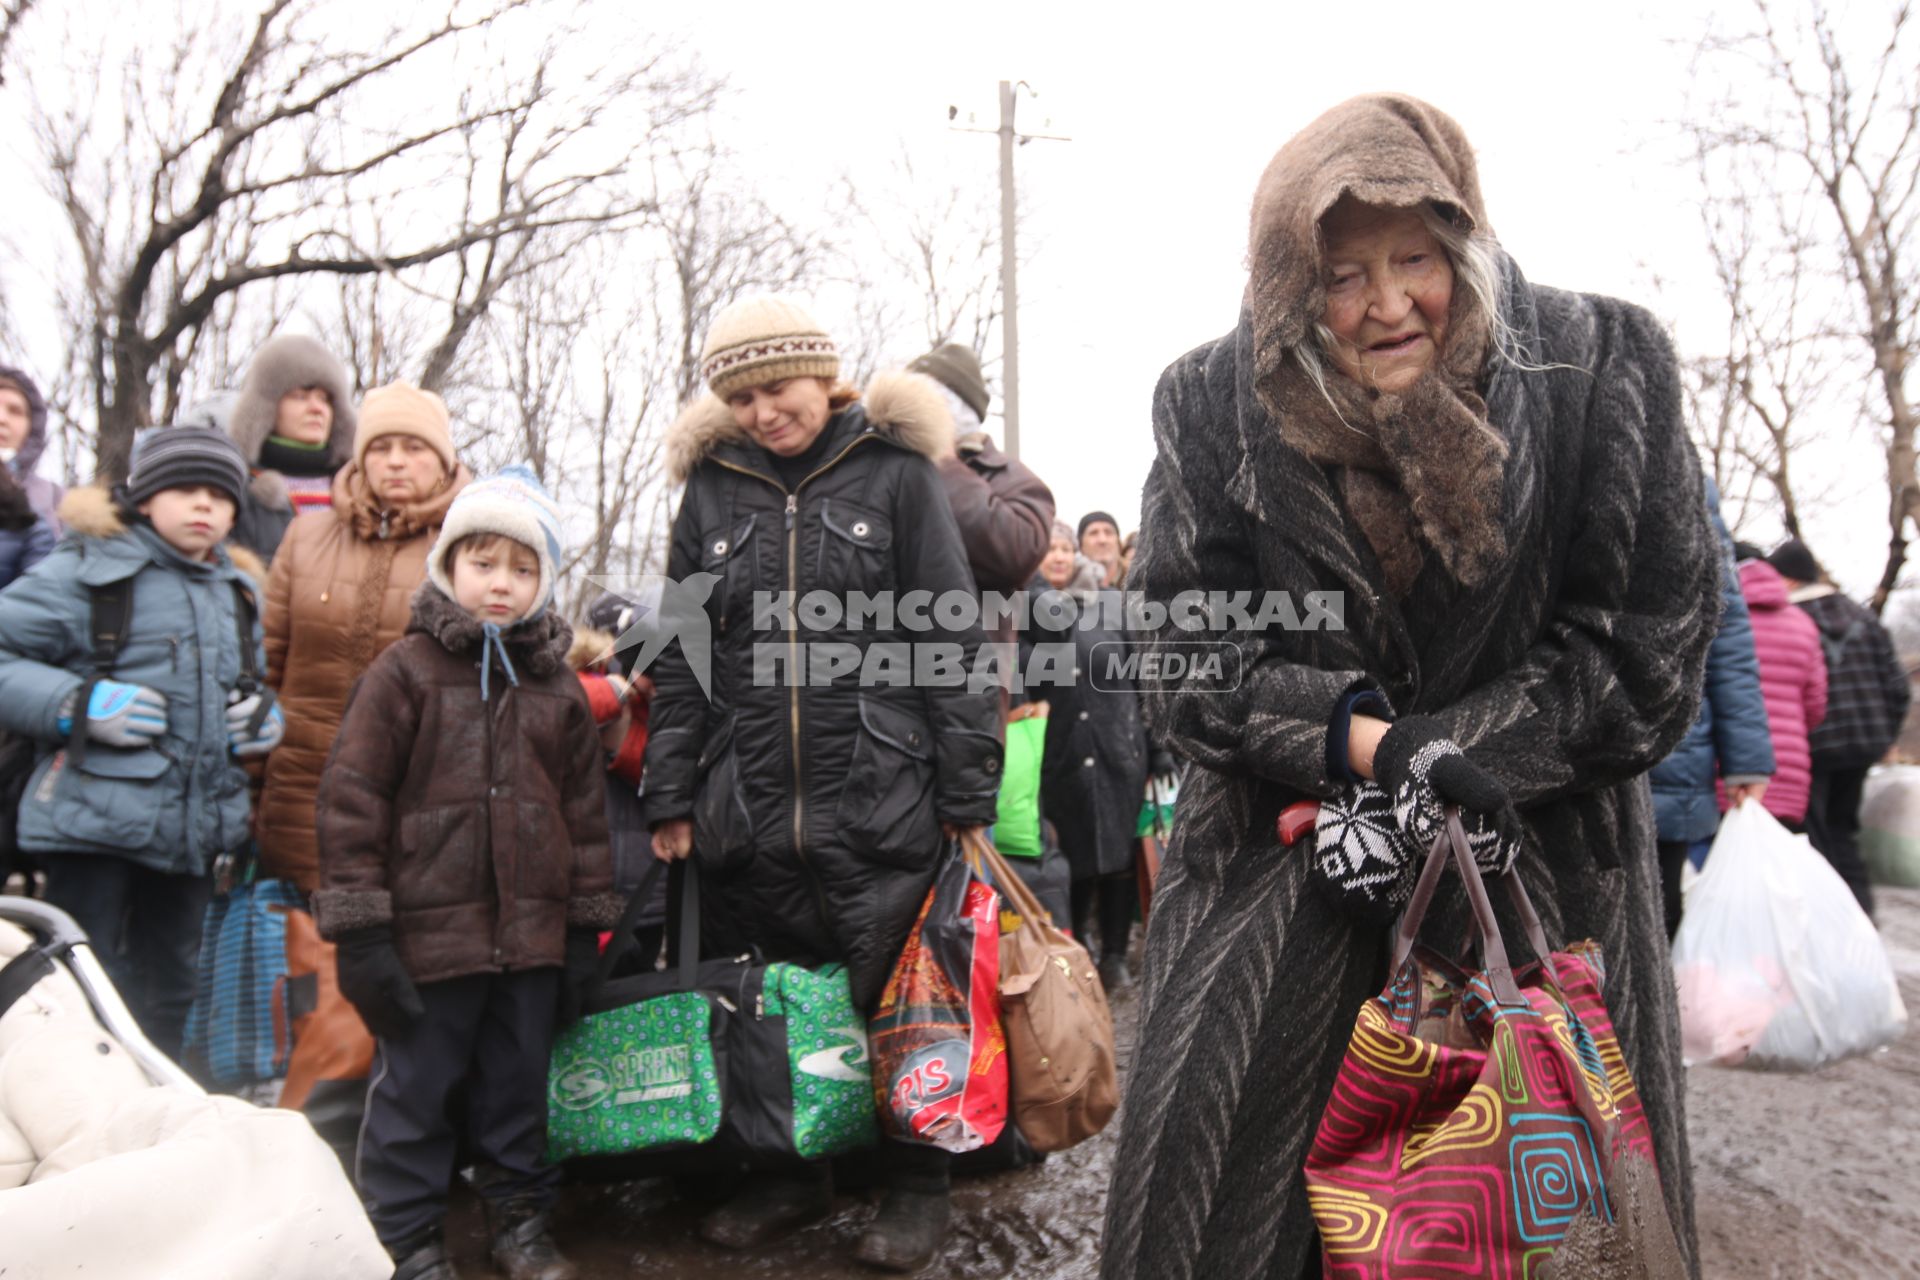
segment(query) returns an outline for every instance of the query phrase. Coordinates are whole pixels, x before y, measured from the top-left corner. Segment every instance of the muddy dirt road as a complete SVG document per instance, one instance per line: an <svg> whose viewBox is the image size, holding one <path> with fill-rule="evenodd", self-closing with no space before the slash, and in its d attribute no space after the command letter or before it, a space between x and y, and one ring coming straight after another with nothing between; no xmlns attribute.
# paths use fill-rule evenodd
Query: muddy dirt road
<svg viewBox="0 0 1920 1280"><path fill-rule="evenodd" d="M1700 1067L1691 1071L1689 1107L1701 1249L1707 1280L1857 1280L1864 1277L1920 1276L1920 1031L1889 1050L1807 1075L1772 1075ZM874 1210L865 1196L843 1196L832 1218L756 1256L726 1254L705 1246L693 1232L692 1215L657 1182L570 1190L557 1227L590 1280L720 1280L723 1276L826 1280L875 1275L849 1262L853 1242ZM1112 1138L1104 1135L1037 1168L956 1183L955 1224L943 1255L923 1276L967 1279L1082 1280L1094 1276ZM1920 1014L1920 891L1882 891L1881 923L1909 1008ZM477 1214L467 1205L451 1230L464 1277L490 1277ZM1130 1053L1136 1003L1131 989L1114 1001L1124 1058Z"/></svg>

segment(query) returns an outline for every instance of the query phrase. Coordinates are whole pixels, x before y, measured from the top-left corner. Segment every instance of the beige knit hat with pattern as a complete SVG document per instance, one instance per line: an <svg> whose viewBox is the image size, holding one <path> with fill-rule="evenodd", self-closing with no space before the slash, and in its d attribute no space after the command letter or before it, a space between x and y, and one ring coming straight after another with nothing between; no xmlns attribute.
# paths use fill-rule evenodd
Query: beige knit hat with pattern
<svg viewBox="0 0 1920 1280"><path fill-rule="evenodd" d="M715 396L723 401L739 390L795 377L812 376L833 379L839 375L840 362L836 343L801 305L789 299L770 294L741 299L724 308L710 325L702 355L701 372Z"/></svg>
<svg viewBox="0 0 1920 1280"><path fill-rule="evenodd" d="M452 474L457 468L448 411L441 396L404 382L396 382L368 391L361 403L354 441L353 459L364 469L366 452L375 439L389 435L411 436L425 443L439 455L448 473Z"/></svg>

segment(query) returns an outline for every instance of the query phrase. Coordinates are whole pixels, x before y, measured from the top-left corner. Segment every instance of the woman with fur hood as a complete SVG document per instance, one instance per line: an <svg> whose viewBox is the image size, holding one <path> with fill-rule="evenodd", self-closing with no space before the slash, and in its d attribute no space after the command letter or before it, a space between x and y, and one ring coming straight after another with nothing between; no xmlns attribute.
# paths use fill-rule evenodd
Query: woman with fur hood
<svg viewBox="0 0 1920 1280"><path fill-rule="evenodd" d="M47 522L55 536L62 530L57 511L65 492L62 486L37 472L47 441L47 404L36 383L21 369L0 366L0 466L6 469L36 515Z"/></svg>
<svg viewBox="0 0 1920 1280"><path fill-rule="evenodd" d="M755 595L826 593L847 606L850 594L974 593L965 550L931 456L952 441L953 425L937 386L920 374L881 375L863 394L839 382L835 343L799 305L777 297L739 300L714 320L701 365L712 394L685 411L668 436L669 473L686 486L673 527L668 576L676 584L712 584L703 613L675 628L682 639L655 666L645 795L656 855L672 861L692 855L702 883L702 941L714 955L756 950L768 961L846 964L856 1005L872 1009L929 889L947 835L994 820L1000 760L998 687L912 685L912 647L923 642L952 646L969 672L984 637L980 625L916 630L903 607L893 626L814 625L806 616L756 607ZM949 1158L936 1148L888 1141L882 1154L888 1196L855 1252L868 1265L911 1272L931 1259L947 1226ZM832 1201L829 1169L823 1164L749 1177L734 1199L702 1220L702 1236L725 1247L754 1248L826 1214ZM863 683L861 671L823 675L822 646L868 654L881 644L906 659L906 681ZM789 656L787 675L764 679L762 655ZM712 644L689 643L704 623Z"/></svg>
<svg viewBox="0 0 1920 1280"><path fill-rule="evenodd" d="M1720 586L1669 340L1646 311L1618 301L1531 285L1491 237L1469 142L1453 119L1410 97L1355 98L1322 116L1278 151L1255 193L1247 285L1237 328L1177 360L1162 376L1153 404L1156 444L1130 586L1163 603L1184 591L1340 591L1345 605L1340 629L1228 627L1206 634L1240 651L1231 686L1196 675L1146 687L1153 724L1189 767L1151 918L1139 1037L1115 1159L1102 1266L1104 1280L1310 1276L1323 1262L1301 1170L1361 1006L1387 982L1387 936L1443 807L1458 805L1484 868L1517 867L1554 945L1594 938L1606 954L1604 995L1651 1127L1661 1188L1682 1254L1651 1275L1696 1268L1677 1009L1663 920L1646 770L1668 753L1693 721ZM1458 879L1447 878L1426 924L1428 943L1452 953L1467 919ZM1275 818L1301 799L1322 806L1313 848L1280 846ZM1623 1181L1651 1192L1644 1166L1628 1166ZM1503 934L1524 937L1502 899ZM1169 624L1161 644L1194 638Z"/></svg>
<svg viewBox="0 0 1920 1280"><path fill-rule="evenodd" d="M304 511L325 508L331 501L333 475L352 458L356 419L346 368L321 343L305 335L287 334L269 339L256 353L223 425L249 461L251 479L231 538L271 562L294 517Z"/></svg>

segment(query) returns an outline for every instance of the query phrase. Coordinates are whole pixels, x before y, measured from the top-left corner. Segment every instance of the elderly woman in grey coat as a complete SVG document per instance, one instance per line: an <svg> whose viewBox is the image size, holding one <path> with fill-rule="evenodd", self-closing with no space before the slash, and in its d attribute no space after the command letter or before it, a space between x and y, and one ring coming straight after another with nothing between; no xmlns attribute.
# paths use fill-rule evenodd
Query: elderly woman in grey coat
<svg viewBox="0 0 1920 1280"><path fill-rule="evenodd" d="M1105 1280L1318 1275L1321 1258L1301 1169L1360 1007L1387 979L1386 934L1444 805L1461 807L1481 866L1518 869L1555 944L1593 937L1607 956L1605 995L1651 1126L1668 1212L1690 1263L1694 1244L1677 1012L1663 924L1646 772L1691 724L1718 605L1716 572L1669 341L1637 306L1531 285L1491 239L1471 151L1457 123L1416 99L1375 95L1332 109L1278 152L1255 193L1248 283L1237 328L1177 360L1163 375L1153 405L1157 449L1130 586L1162 602L1183 591L1339 591L1345 607L1340 629L1258 628L1239 618L1207 636L1239 650L1234 670L1146 686L1149 709L1172 750L1192 764L1151 919L1138 1056L1129 1082L1106 1226ZM1274 831L1280 809L1304 798L1323 806L1314 849L1283 848ZM1463 930L1458 881L1445 882L1428 938L1450 952ZM1345 838L1358 820L1392 836L1357 857ZM1170 625L1164 643L1194 638Z"/></svg>

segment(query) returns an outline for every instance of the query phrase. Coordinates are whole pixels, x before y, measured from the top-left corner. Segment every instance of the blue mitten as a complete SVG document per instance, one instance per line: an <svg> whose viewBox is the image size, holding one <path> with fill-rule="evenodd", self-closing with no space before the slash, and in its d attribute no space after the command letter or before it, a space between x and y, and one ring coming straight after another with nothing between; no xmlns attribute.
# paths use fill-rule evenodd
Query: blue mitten
<svg viewBox="0 0 1920 1280"><path fill-rule="evenodd" d="M102 679L93 684L86 711L86 731L89 738L109 746L125 748L147 747L167 729L167 702L165 696L156 690L141 685ZM73 712L71 696L58 721L59 731L64 735L71 732Z"/></svg>

